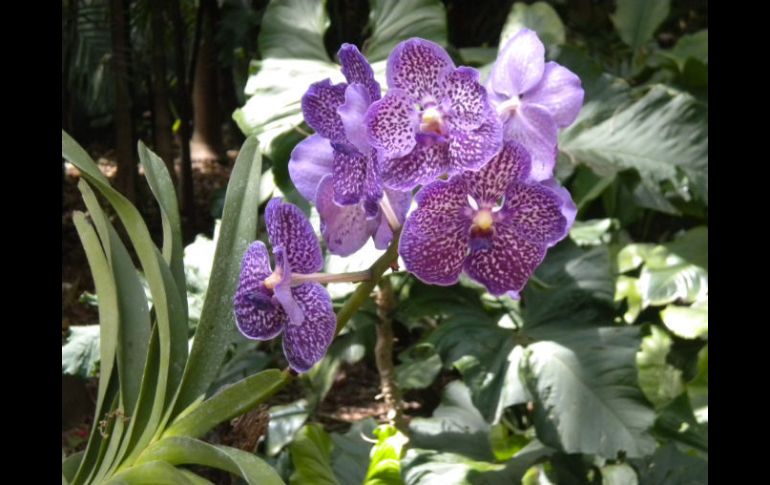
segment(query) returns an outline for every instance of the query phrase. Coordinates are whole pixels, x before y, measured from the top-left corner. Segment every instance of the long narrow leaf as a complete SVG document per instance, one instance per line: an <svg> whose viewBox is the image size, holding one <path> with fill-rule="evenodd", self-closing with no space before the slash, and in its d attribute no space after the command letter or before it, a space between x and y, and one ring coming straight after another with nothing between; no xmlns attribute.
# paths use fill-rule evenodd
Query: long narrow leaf
<svg viewBox="0 0 770 485"><path fill-rule="evenodd" d="M181 380L181 374L175 373L179 366L172 365L171 318L172 311L170 299L172 295L164 282L161 270L161 263L165 264L162 259L158 259L156 255L157 249L153 243L148 229L137 209L123 196L111 187L89 156L66 132L62 131L62 156L78 168L85 179L105 196L115 209L123 224L135 249L148 282L153 300L159 336L159 346L160 354L158 379L152 413L147 426L139 438L137 445L141 448L149 442L161 419L164 408L167 403L167 388L173 388ZM177 288L172 288L173 296L178 296Z"/></svg>
<svg viewBox="0 0 770 485"><path fill-rule="evenodd" d="M93 277L96 291L99 296L100 338L100 375L94 423L96 423L112 403L117 390L117 379L113 379L113 372L117 341L117 325L118 315L117 292L112 273L93 226L85 220L85 215L77 210L73 215L73 221L84 248ZM96 430L94 426L82 461L73 481L74 485L80 483L93 467L99 463L102 440L96 436ZM110 385L114 382L112 392L108 392Z"/></svg>
<svg viewBox="0 0 770 485"><path fill-rule="evenodd" d="M227 190L221 227L213 264L209 287L218 290L207 292L196 333L195 339L188 361L175 410L175 414L188 406L207 390L216 377L224 359L228 344L232 341L235 327L232 305L232 297L236 288L241 258L248 246L256 237L261 169L261 155L258 149L258 140L251 136L245 142L235 163Z"/></svg>
<svg viewBox="0 0 770 485"><path fill-rule="evenodd" d="M185 437L170 437L154 443L148 448L137 463L159 460L175 465L192 464L207 466L220 469L241 477L250 485L278 485L284 483L274 469L255 455L230 447L213 445L196 439Z"/></svg>
<svg viewBox="0 0 770 485"><path fill-rule="evenodd" d="M164 162L142 142L138 141L138 150L140 161L144 169L147 181L160 207L163 230L163 244L162 253L171 270L173 276L180 291L180 296L185 304L185 312L187 312L186 301L186 288L183 259L184 252L180 217L177 198L172 180Z"/></svg>
<svg viewBox="0 0 770 485"><path fill-rule="evenodd" d="M107 482L105 485L196 485L196 483L202 483L190 480L189 476L168 463L163 461L152 461L129 469L117 475Z"/></svg>
<svg viewBox="0 0 770 485"><path fill-rule="evenodd" d="M101 239L111 267L114 273L118 299L119 315L117 358L121 396L126 413L133 414L138 397L149 343L151 327L147 298L129 254L116 232L103 213L94 193L85 181L81 181L78 185L88 210Z"/></svg>
<svg viewBox="0 0 770 485"><path fill-rule="evenodd" d="M185 436L196 438L202 436L217 425L242 414L246 412L275 393L290 380L289 372L282 372L276 369L270 369L244 379L228 387L197 406L170 426L163 435L164 437Z"/></svg>

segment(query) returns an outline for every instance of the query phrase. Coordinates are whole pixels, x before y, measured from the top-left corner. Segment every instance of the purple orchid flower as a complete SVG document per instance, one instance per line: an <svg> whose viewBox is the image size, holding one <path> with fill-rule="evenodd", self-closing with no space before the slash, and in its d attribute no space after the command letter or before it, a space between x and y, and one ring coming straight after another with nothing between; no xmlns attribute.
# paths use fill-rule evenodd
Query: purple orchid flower
<svg viewBox="0 0 770 485"><path fill-rule="evenodd" d="M437 181L425 186L415 197L419 207L407 218L401 235L399 251L407 270L424 282L444 286L456 283L463 269L473 279L481 283L494 295L508 293L515 298L543 259L548 248L565 237L575 218L576 209L568 192L551 180L541 182L531 179L531 158L522 145L509 140L495 157L479 171L459 174L446 181Z"/></svg>
<svg viewBox="0 0 770 485"><path fill-rule="evenodd" d="M580 79L573 73L557 63L544 61L544 46L534 31L524 28L515 34L505 45L492 68L486 84L490 101L497 111L503 124L503 140L514 140L524 145L532 157L531 177L537 181L551 178L556 161L558 129L566 127L574 122L582 106L584 95Z"/></svg>
<svg viewBox="0 0 770 485"><path fill-rule="evenodd" d="M283 349L291 368L299 372L307 371L324 356L333 338L336 326L336 319L329 294L323 286L313 281L304 282L301 276L317 272L323 267L323 259L319 243L307 218L296 206L283 202L279 199L272 199L265 209L265 220L269 238L275 257L275 270L271 269L268 251L262 241L256 241L249 246L243 257L239 283L234 299L234 310L239 331L248 338L258 340L271 340L283 332Z"/></svg>
<svg viewBox="0 0 770 485"><path fill-rule="evenodd" d="M349 83L331 84L329 79L312 84L302 99L302 107L305 120L317 132L296 145L291 155L289 170L294 185L307 200L315 203L321 217L322 233L330 252L343 256L349 255L360 249L373 236L377 249L385 249L392 238L392 231L380 205L384 202L400 226L405 218L410 202L410 194L383 188L380 172L380 163L376 152L369 142L364 123L365 114L372 102L381 99L380 88L366 59L353 44L343 44L338 53L344 75Z"/></svg>
<svg viewBox="0 0 770 485"><path fill-rule="evenodd" d="M365 117L370 142L380 152L382 163L382 176L384 184L393 189L406 190L431 181L444 173L453 174L466 170L478 170L498 152L502 144L502 134L499 120L488 102L486 90L478 81L479 71L469 67L456 67L444 49L428 40L412 38L397 45L388 57L387 66L388 91L384 98L373 103Z"/></svg>

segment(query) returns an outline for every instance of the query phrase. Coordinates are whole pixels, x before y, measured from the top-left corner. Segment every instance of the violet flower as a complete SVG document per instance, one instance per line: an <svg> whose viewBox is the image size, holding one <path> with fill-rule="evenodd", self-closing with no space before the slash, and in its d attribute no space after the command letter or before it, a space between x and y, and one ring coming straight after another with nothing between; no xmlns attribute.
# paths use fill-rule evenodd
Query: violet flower
<svg viewBox="0 0 770 485"><path fill-rule="evenodd" d="M552 177L557 155L557 130L573 124L583 103L584 93L580 79L573 73L557 63L544 61L544 46L534 31L524 28L515 34L502 49L492 69L486 84L490 101L497 111L503 124L503 140L514 140L524 145L532 157L531 177L537 180L544 180Z"/></svg>
<svg viewBox="0 0 770 485"><path fill-rule="evenodd" d="M469 67L456 67L444 49L428 40L412 38L397 45L388 57L387 66L388 91L384 98L372 104L365 118L370 142L380 152L382 163L382 177L385 185L393 189L406 190L431 181L445 173L452 174L467 170L479 170L502 146L501 126L496 114L488 103L486 90L478 83L479 71Z"/></svg>
<svg viewBox="0 0 770 485"><path fill-rule="evenodd" d="M530 178L531 164L529 153L519 144L512 141L506 143L498 154L479 171L459 174L446 181L436 181L424 187L415 197L419 207L407 218L401 235L399 251L407 270L428 284L449 285L456 283L463 270L473 279L481 283L494 295L507 293L516 298L545 255L547 248L564 238L575 218L576 210L568 192L551 180L539 182Z"/></svg>
<svg viewBox="0 0 770 485"><path fill-rule="evenodd" d="M296 146L291 155L289 170L293 183L302 195L317 206L321 217L322 233L331 252L343 256L349 255L360 249L373 236L377 249L385 249L392 238L391 226L401 226L409 206L410 194L384 189L380 174L380 164L376 152L367 139L364 118L371 103L381 98L380 88L367 61L354 45L344 43L338 53L343 72L348 82L332 85L329 79L312 84L302 99L302 107L305 120L317 132Z"/></svg>
<svg viewBox="0 0 770 485"><path fill-rule="evenodd" d="M265 220L268 234L275 258L275 270L271 269L268 252L261 240L250 245L243 257L239 283L234 299L234 307L237 325L241 333L248 338L258 340L270 340L283 332L283 349L291 368L299 372L307 371L324 356L333 338L336 326L336 319L329 294L319 283L308 280L323 267L323 259L320 246L309 222L297 207L273 198L268 204L265 211Z"/></svg>

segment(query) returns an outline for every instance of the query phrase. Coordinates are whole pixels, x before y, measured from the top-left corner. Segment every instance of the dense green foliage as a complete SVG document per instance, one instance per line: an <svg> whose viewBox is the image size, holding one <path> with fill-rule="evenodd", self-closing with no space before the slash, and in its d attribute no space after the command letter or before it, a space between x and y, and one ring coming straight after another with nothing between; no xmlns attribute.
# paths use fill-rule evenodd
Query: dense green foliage
<svg viewBox="0 0 770 485"><path fill-rule="evenodd" d="M324 360L295 381L302 395L274 403L268 399L293 378L275 368L282 364L280 345L247 343L235 332L231 304L241 257L250 240L263 239L258 210L270 196L281 196L304 207L317 225L317 215L299 196L287 175L290 150L311 131L302 122L299 100L311 82L340 76L338 67L328 52L329 31L338 32L325 2L313 0L271 0L264 11L258 43L261 58L252 62L244 105L232 115L247 138L231 177L215 242L202 239L183 249L175 192L162 162L142 144L138 152L163 218L162 248L156 247L138 211L107 182L85 151L63 132L61 153L84 174L80 188L89 213L75 219L95 282L101 332L86 327L73 331L62 351L62 372L83 376L100 374L96 416L106 420L106 437L94 426L86 452L65 458L62 477L69 483L206 483L203 478L175 465L196 464L227 470L251 483L395 484L706 483L708 456L708 29L679 34L673 44L662 48L655 35L680 15L676 2L620 0L603 11L604 31L560 16L567 8L560 2L515 3L509 11L500 11L502 40L524 26L537 31L552 58L579 75L587 96L578 120L560 135L557 176L572 195L580 211L569 237L552 249L518 300L491 296L469 279L449 288L425 285L401 270L387 274L398 302L390 316L404 345L394 357L396 381L403 392L441 394L427 411L418 409L405 430L366 419L352 424L348 432L327 431L319 421L319 408L342 366L373 361L377 308L366 291ZM396 43L415 35L447 46L457 63L478 67L484 77L497 53L496 45L451 46L446 7L439 0L369 0L369 18L359 34L363 51L384 87L384 59ZM266 437L255 453L208 443L202 439L210 429L263 403L270 404ZM349 259L327 256L326 271L338 272L368 268L382 253L368 246ZM328 287L339 310L357 287L334 283ZM106 199L129 238L122 240L99 202Z"/></svg>

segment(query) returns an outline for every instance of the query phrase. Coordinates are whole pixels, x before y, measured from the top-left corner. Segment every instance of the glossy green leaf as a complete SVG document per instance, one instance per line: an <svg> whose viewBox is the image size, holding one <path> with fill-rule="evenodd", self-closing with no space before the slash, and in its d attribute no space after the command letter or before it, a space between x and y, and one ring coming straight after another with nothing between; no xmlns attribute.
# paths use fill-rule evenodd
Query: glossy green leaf
<svg viewBox="0 0 770 485"><path fill-rule="evenodd" d="M639 474L639 485L675 484L682 485L699 485L708 483L708 461L693 457L679 450L672 444L658 448L653 456L645 460L641 460L637 467Z"/></svg>
<svg viewBox="0 0 770 485"><path fill-rule="evenodd" d="M306 424L298 433L294 441L290 446L291 459L294 465L294 472L290 479L290 484L296 484L339 485L330 465L330 459L332 447L332 440L319 424Z"/></svg>
<svg viewBox="0 0 770 485"><path fill-rule="evenodd" d="M77 470L84 455L84 451L79 451L68 456L63 459L62 464L62 476L63 480L66 480L66 483L71 482Z"/></svg>
<svg viewBox="0 0 770 485"><path fill-rule="evenodd" d="M259 41L260 50L263 58L302 59L330 61L324 47L323 36L330 23L326 11L326 2L315 0L273 0L266 9L262 20Z"/></svg>
<svg viewBox="0 0 770 485"><path fill-rule="evenodd" d="M377 438L377 443L372 447L369 467L364 481L364 485L403 485L403 481L401 477L400 461L402 457L409 439L402 433L392 425L381 425L372 431Z"/></svg>
<svg viewBox="0 0 770 485"><path fill-rule="evenodd" d="M443 393L441 403L435 410L431 418L415 417L410 424L410 435L412 439L412 445L418 448L434 449L454 453L459 453L472 458L490 461L493 457L489 442L489 432L490 426L472 402L470 391L467 386L460 381L453 381L447 385Z"/></svg>
<svg viewBox="0 0 770 485"><path fill-rule="evenodd" d="M305 423L309 415L308 404L307 399L301 399L288 404L272 406L269 410L270 418L268 425L266 448L266 452L268 456L275 456L287 445L292 442L297 432Z"/></svg>
<svg viewBox="0 0 770 485"><path fill-rule="evenodd" d="M671 440L679 442L695 448L706 453L708 452L708 432L706 426L697 422L687 393L682 393L660 410L653 429L656 436L662 439Z"/></svg>
<svg viewBox="0 0 770 485"><path fill-rule="evenodd" d="M602 485L638 485L638 478L634 469L630 466L626 464L614 464L601 467L602 481Z"/></svg>
<svg viewBox="0 0 770 485"><path fill-rule="evenodd" d="M525 447L531 440L525 436L512 431L509 427L502 423L499 423L492 426L490 430L490 444L496 460L499 461L505 461L510 459Z"/></svg>
<svg viewBox="0 0 770 485"><path fill-rule="evenodd" d="M161 460L172 465L200 465L220 469L242 478L250 485L276 485L284 483L274 469L256 455L238 449L220 445L213 445L193 438L177 436L164 438L148 447L142 454L136 464L151 463L157 460Z"/></svg>
<svg viewBox="0 0 770 485"><path fill-rule="evenodd" d="M514 3L501 32L499 45L501 49L510 38L523 28L527 28L536 32L550 54L553 55L557 47L564 43L566 38L565 27L558 14L551 5L541 0L530 5L523 3Z"/></svg>
<svg viewBox="0 0 770 485"><path fill-rule="evenodd" d="M627 305L627 309L623 316L624 321L630 324L634 322L642 310L642 298L639 287L639 282L638 278L621 275L617 278L616 284L615 301L621 301L625 300Z"/></svg>
<svg viewBox="0 0 770 485"><path fill-rule="evenodd" d="M493 463L474 460L462 455L431 450L415 448L410 449L402 461L402 474L406 485L445 485L449 484L466 485L484 484L489 485L508 485L516 483L522 483L522 479L527 469L535 463L542 460L554 451L537 442L533 441L518 453L515 457L504 464Z"/></svg>
<svg viewBox="0 0 770 485"><path fill-rule="evenodd" d="M634 168L639 174L644 188L652 194L664 197L664 190L660 185L665 182L671 184L677 197L688 200L694 197L708 204L708 135L707 108L687 93L673 91L661 85L654 85L644 96L633 102L628 102L609 112L596 113L590 125L580 121L588 119L581 116L576 124L561 133L559 149L568 154L571 160L586 164L599 174ZM662 132L659 127L667 127Z"/></svg>
<svg viewBox="0 0 770 485"><path fill-rule="evenodd" d="M371 442L374 430L379 425L371 418L367 418L351 425L350 429L344 434L330 433L333 444L331 459L332 470L340 483L345 484L351 483L359 484L363 483L366 476L370 459L370 452L373 446Z"/></svg>
<svg viewBox="0 0 770 485"><path fill-rule="evenodd" d="M446 12L443 4L438 0L401 0L396 2L391 0L370 0L369 27L371 34L364 44L362 51L371 62L385 60L395 46L400 42L413 37L419 37L445 46L447 42L447 31Z"/></svg>
<svg viewBox="0 0 770 485"><path fill-rule="evenodd" d="M708 338L708 299L706 295L704 299L697 301L692 306L680 306L670 305L663 309L660 314L663 321L667 328L680 337L689 339L700 338Z"/></svg>
<svg viewBox="0 0 770 485"><path fill-rule="evenodd" d="M399 357L401 363L395 367L395 372L396 380L400 389L423 389L431 385L442 369L442 360L431 343L422 343L404 351Z"/></svg>
<svg viewBox="0 0 770 485"><path fill-rule="evenodd" d="M202 436L217 425L244 413L271 396L289 381L289 374L275 369L269 369L244 379L222 390L218 393L202 402L188 413L170 425L163 434L164 437L185 436L196 438Z"/></svg>
<svg viewBox="0 0 770 485"><path fill-rule="evenodd" d="M618 223L616 219L606 218L604 219L596 219L584 221L575 221L569 232L570 237L578 246L596 246L602 244L607 244L611 238L611 230L618 228Z"/></svg>
<svg viewBox="0 0 770 485"><path fill-rule="evenodd" d="M654 451L655 443L647 431L655 418L636 382L635 354L639 345L638 328L605 327L554 333L553 340L539 341L526 348L523 369L529 389L534 398L534 420L538 438L544 443L571 453L596 454L613 459L620 450L630 457L642 456Z"/></svg>
<svg viewBox="0 0 770 485"><path fill-rule="evenodd" d="M638 49L648 41L652 39L653 35L660 25L668 16L670 8L670 0L618 0L616 13L611 16L613 22L622 40L634 50Z"/></svg>
<svg viewBox="0 0 770 485"><path fill-rule="evenodd" d="M234 165L228 186L223 216L209 286L217 288L217 292L207 292L193 344L184 374L176 407L176 412L186 407L207 391L219 372L229 343L235 338L235 325L232 307L232 296L236 289L242 256L249 244L256 238L257 212L261 171L261 157L257 149L258 141L251 136L244 143Z"/></svg>
<svg viewBox="0 0 770 485"><path fill-rule="evenodd" d="M641 347L636 357L638 369L639 386L649 401L659 408L672 400L684 391L682 371L667 363L666 359L671 349L672 341L666 332L656 326L651 326L651 334L642 340Z"/></svg>

